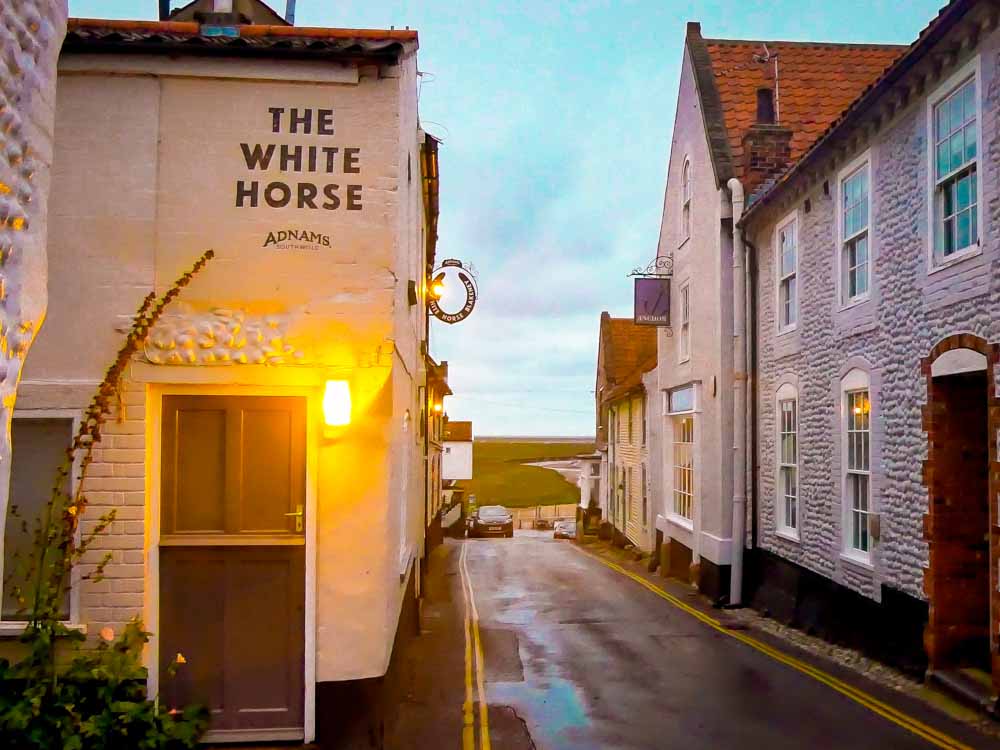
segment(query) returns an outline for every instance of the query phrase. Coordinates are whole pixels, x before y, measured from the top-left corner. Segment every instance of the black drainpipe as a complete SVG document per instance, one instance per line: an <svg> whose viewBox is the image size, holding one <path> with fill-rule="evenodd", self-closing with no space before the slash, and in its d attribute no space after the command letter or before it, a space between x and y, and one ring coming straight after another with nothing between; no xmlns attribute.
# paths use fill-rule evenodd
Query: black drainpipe
<svg viewBox="0 0 1000 750"><path fill-rule="evenodd" d="M170 14L170 0L159 0L159 20L164 21L168 19Z"/></svg>

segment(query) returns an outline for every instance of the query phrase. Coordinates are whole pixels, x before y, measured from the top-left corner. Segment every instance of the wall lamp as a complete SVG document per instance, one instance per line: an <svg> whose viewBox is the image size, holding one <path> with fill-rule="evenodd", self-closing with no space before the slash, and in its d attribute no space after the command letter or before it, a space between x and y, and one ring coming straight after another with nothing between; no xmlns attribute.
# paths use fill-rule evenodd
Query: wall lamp
<svg viewBox="0 0 1000 750"><path fill-rule="evenodd" d="M445 290L445 286L444 281L445 275L443 272L436 275L432 280L427 291L431 297L436 300L440 300L444 294Z"/></svg>
<svg viewBox="0 0 1000 750"><path fill-rule="evenodd" d="M326 380L322 403L324 425L332 427L349 425L351 421L352 402L349 382L345 380Z"/></svg>

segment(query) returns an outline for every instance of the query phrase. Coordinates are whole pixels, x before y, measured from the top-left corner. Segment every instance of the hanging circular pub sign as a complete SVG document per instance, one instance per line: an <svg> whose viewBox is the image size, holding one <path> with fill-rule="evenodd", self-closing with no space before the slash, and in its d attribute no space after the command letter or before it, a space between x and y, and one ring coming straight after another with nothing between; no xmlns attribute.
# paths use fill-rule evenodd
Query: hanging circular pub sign
<svg viewBox="0 0 1000 750"><path fill-rule="evenodd" d="M438 319L446 323L453 324L461 321L468 317L474 308L477 298L477 288L471 268L466 268L460 260L454 259L446 259L433 273L429 286L428 307L431 313ZM457 288L464 290L464 301L460 308L453 312L449 312L442 308L441 304L442 298L448 289Z"/></svg>

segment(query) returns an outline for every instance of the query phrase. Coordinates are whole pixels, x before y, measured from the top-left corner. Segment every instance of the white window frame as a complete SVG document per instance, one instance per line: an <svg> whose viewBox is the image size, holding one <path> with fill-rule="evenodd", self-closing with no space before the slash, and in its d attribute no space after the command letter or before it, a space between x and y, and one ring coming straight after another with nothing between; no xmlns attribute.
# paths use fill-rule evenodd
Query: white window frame
<svg viewBox="0 0 1000 750"><path fill-rule="evenodd" d="M667 416L673 416L699 412L700 396L697 382L691 382L664 391L664 414ZM672 409L673 401L672 394L689 390L691 394L691 407L683 409Z"/></svg>
<svg viewBox="0 0 1000 750"><path fill-rule="evenodd" d="M929 274L945 269L958 262L981 254L984 228L983 148L982 127L983 123L981 57L977 54L927 96L926 129L928 175L927 196L928 225L927 238L927 266ZM956 173L950 173L939 180L936 176L936 148L935 107L970 80L974 80L976 109L976 156L974 161L977 178L976 204L977 208L977 240L970 245L944 258L939 258L936 253L937 219L937 190L940 183L949 179ZM956 172L964 171L966 166Z"/></svg>
<svg viewBox="0 0 1000 750"><path fill-rule="evenodd" d="M781 335L796 330L798 321L799 309L799 282L798 278L799 256L799 219L797 210L792 212L780 221L775 228L774 240L776 320L777 334ZM781 239L782 233L791 225L794 238L795 264L791 273L782 275L782 254ZM782 292L782 285L788 279L793 279L795 286L795 295L794 302L791 308L791 322L783 325L782 318L783 313Z"/></svg>
<svg viewBox="0 0 1000 750"><path fill-rule="evenodd" d="M859 368L854 368L843 377L840 384L841 480L842 526L842 557L871 568L874 540L870 531L869 519L875 512L875 496L873 490L873 478L871 468L873 464L872 425L875 413L870 374ZM867 392L869 409L868 417L867 470L855 469L850 468L850 424L848 411L850 407L850 395L863 391ZM864 476L867 480L867 496L866 508L862 511L856 511L851 497L849 475ZM858 513L864 516L864 527L867 540L867 550L856 548L853 543L854 517Z"/></svg>
<svg viewBox="0 0 1000 750"><path fill-rule="evenodd" d="M681 241L679 244L686 242L691 236L691 216L692 192L692 166L690 158L686 155L682 166L681 185Z"/></svg>
<svg viewBox="0 0 1000 750"><path fill-rule="evenodd" d="M870 299L873 277L873 251L874 247L872 227L873 213L873 187L870 150L866 150L839 172L837 182L836 214L838 246L837 258L838 298L841 309L849 308L862 303ZM867 222L865 228L849 236L844 235L844 221L843 190L846 182L863 170L867 173ZM863 234L867 234L867 268L865 292L852 297L848 296L847 275L849 271L846 261L847 244Z"/></svg>
<svg viewBox="0 0 1000 750"><path fill-rule="evenodd" d="M799 542L802 516L800 481L799 441L800 429L799 399L796 387L790 383L783 383L775 395L775 514L777 535ZM783 404L790 401L794 404L794 428L795 454L791 463L784 461L782 438L786 434L783 419ZM794 501L795 507L795 525L789 523L787 508L788 499L785 492L784 477L784 469L791 467L795 473Z"/></svg>
<svg viewBox="0 0 1000 750"><path fill-rule="evenodd" d="M671 515L679 524L688 528L693 528L696 499L696 478L697 466L695 458L696 450L696 421L693 413L683 412L672 415L671 462L672 479L671 506ZM687 461L686 465L678 462L679 446L687 446ZM688 436L683 433L684 423L690 423L690 441L680 439ZM687 481L679 484L678 478L687 476Z"/></svg>
<svg viewBox="0 0 1000 750"><path fill-rule="evenodd" d="M686 281L679 286L678 297L680 327L678 341L678 360L680 364L689 361L691 357L690 303L690 283Z"/></svg>
<svg viewBox="0 0 1000 750"><path fill-rule="evenodd" d="M12 419L72 419L71 434L75 436L79 429L82 417L80 410L70 409L14 409ZM81 576L79 566L74 566L70 574L70 619L62 622L63 626L86 634L87 625L81 622L81 606L80 602ZM18 620L0 620L0 636L16 636L21 634L28 622ZM6 576L4 569L4 556L3 552L6 527L7 508L4 508L4 515L0 520L0 597L3 593L3 582ZM71 471L71 491L75 492L79 486L82 456L78 454ZM78 527L77 537L79 541L80 531Z"/></svg>

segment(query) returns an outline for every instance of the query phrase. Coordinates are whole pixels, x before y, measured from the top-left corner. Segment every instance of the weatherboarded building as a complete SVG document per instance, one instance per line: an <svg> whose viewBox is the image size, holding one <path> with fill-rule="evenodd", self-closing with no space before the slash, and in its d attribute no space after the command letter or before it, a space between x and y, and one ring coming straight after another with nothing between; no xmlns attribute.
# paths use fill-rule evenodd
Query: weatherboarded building
<svg viewBox="0 0 1000 750"><path fill-rule="evenodd" d="M118 519L94 546L88 565L110 552L105 581L75 581L67 619L92 634L139 616L154 634L148 650L149 692L172 704L203 701L212 709L211 741L321 740L332 747L357 727L369 737L367 700L376 694L399 636L412 631L425 525L425 278L436 234L436 142L422 134L417 115L416 32L291 27L278 18L268 25L235 11L158 22L71 20L59 68L49 240L49 315L29 358L17 405L14 471L40 472L59 455L145 294L166 289L207 248L216 258L183 291L129 367L118 413L108 426L84 487L94 517L114 507ZM164 668L181 652L188 662L175 680L165 679Z"/></svg>
<svg viewBox="0 0 1000 750"><path fill-rule="evenodd" d="M955 0L945 8L898 59L778 181L755 194L743 223L758 268L752 294L758 347L758 502L754 523L759 550L752 578L753 600L783 619L857 645L911 670L961 677L960 667L991 671L995 688L1000 688L1000 595L998 591L1000 471L997 454L1000 437L1000 241L997 236L1000 183L996 155L1000 137L1000 38L997 3ZM790 278L795 295L785 294Z"/></svg>
<svg viewBox="0 0 1000 750"><path fill-rule="evenodd" d="M609 534L620 544L631 543L642 550L651 551L655 546L654 519L659 512L658 473L654 459L659 453L657 422L649 418L650 403L655 403L656 329L636 324L629 318L613 318L605 311L601 316L596 386L597 433L598 452L601 456L601 489L596 497L591 497L591 505L599 505L605 534Z"/></svg>

